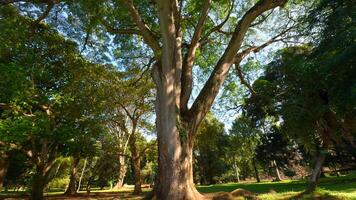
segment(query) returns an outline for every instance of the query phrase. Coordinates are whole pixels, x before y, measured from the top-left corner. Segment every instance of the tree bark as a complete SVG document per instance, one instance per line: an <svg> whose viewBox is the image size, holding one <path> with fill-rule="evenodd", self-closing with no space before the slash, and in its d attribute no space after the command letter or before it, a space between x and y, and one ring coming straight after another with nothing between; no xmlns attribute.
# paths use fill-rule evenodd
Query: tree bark
<svg viewBox="0 0 356 200"><path fill-rule="evenodd" d="M318 153L320 154L317 156L313 171L309 180L309 184L305 192L306 193L310 193L314 192L318 183L320 177L321 171L321 167L322 167L325 160L326 155L322 153Z"/></svg>
<svg viewBox="0 0 356 200"><path fill-rule="evenodd" d="M273 159L272 164L275 169L276 175L276 179L273 181L281 181L282 180L280 174L278 167L278 166L275 160L274 161Z"/></svg>
<svg viewBox="0 0 356 200"><path fill-rule="evenodd" d="M156 198L164 200L168 199L179 200L202 199L202 196L196 189L193 182L193 161L192 163L193 136L196 131L196 127L190 129L186 128L190 125L183 122L176 107L180 105L176 97L177 93L173 91L176 86L174 74L163 71L165 69L160 66L160 63L156 63L152 73L156 86L157 93L155 106L156 110L156 125L158 144L158 157L159 171L154 190Z"/></svg>
<svg viewBox="0 0 356 200"><path fill-rule="evenodd" d="M186 75L190 76L190 72L182 72L182 70L191 70L190 67L182 68L182 51L181 47L182 41L181 28L179 24L180 19L178 5L178 1L168 0L158 0L157 5L159 16L159 23L162 42L162 49L158 51L154 51L159 57L153 67L152 72L157 91L155 104L156 114L156 124L159 158L158 156L159 172L157 182L154 191L157 199L188 200L203 199L203 197L196 189L193 182L193 169L192 154L194 141L194 137L201 122L211 107L223 83L232 64L235 60L235 56L240 48L246 33L250 25L259 15L268 10L285 4L287 0L262 0L257 3L244 15L235 28L234 33L224 53L217 63L211 75L189 110L187 110L186 100L189 99L190 78L185 79L182 75ZM184 93L180 99L182 90ZM142 36L147 40L149 37Z"/></svg>
<svg viewBox="0 0 356 200"><path fill-rule="evenodd" d="M84 165L80 176L78 184L77 191L78 193L80 191L81 187L82 178L83 178L87 163L87 158L85 158L84 163Z"/></svg>
<svg viewBox="0 0 356 200"><path fill-rule="evenodd" d="M238 183L240 183L239 173L239 169L237 165L236 159L234 159L234 165L235 175Z"/></svg>
<svg viewBox="0 0 356 200"><path fill-rule="evenodd" d="M196 189L194 185L193 178L193 170L192 153L193 145L189 144L180 144L179 138L175 138L174 142L170 143L171 147L166 144L170 142L163 139L161 139L159 146L159 148L166 148L167 151L159 151L159 176L156 191L156 195L157 199L188 199L186 200L195 199L202 199L203 197ZM168 151L172 149L176 149L176 151Z"/></svg>
<svg viewBox="0 0 356 200"><path fill-rule="evenodd" d="M140 166L141 162L140 157L133 157L132 160L132 166L134 174L134 190L133 194L138 194L142 193L141 184L141 170Z"/></svg>
<svg viewBox="0 0 356 200"><path fill-rule="evenodd" d="M259 174L257 168L256 162L254 158L253 157L253 161L252 162L255 174L256 181L259 183L260 181Z"/></svg>
<svg viewBox="0 0 356 200"><path fill-rule="evenodd" d="M6 176L9 164L9 159L8 155L4 152L1 152L0 163L0 191L2 190L3 186L4 180Z"/></svg>
<svg viewBox="0 0 356 200"><path fill-rule="evenodd" d="M119 155L119 173L117 182L115 186L114 185L114 189L119 189L123 187L124 179L126 173L125 158L123 155Z"/></svg>
<svg viewBox="0 0 356 200"><path fill-rule="evenodd" d="M141 161L140 156L137 149L136 144L136 136L133 134L131 134L129 144L130 149L131 153L131 160L132 168L134 175L134 190L133 194L138 194L142 193L141 184Z"/></svg>
<svg viewBox="0 0 356 200"><path fill-rule="evenodd" d="M71 169L70 180L66 190L64 194L67 195L72 195L76 194L77 190L77 177L78 169L77 169L80 159L80 158L75 156L74 158L73 156L73 161Z"/></svg>
<svg viewBox="0 0 356 200"><path fill-rule="evenodd" d="M33 177L32 182L30 196L30 200L44 200L44 198L43 191L47 181L46 173L45 171L44 173L44 168L40 166L37 166L36 173Z"/></svg>

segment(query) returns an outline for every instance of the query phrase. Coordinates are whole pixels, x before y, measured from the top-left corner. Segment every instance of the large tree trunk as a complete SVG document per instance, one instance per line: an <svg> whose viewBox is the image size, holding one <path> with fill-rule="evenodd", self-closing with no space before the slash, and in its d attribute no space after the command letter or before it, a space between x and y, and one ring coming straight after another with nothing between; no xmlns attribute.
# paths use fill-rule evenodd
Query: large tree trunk
<svg viewBox="0 0 356 200"><path fill-rule="evenodd" d="M120 155L119 158L119 173L117 182L115 186L114 185L114 189L119 189L123 187L124 180L126 172L125 159L126 158L122 155Z"/></svg>
<svg viewBox="0 0 356 200"><path fill-rule="evenodd" d="M159 177L157 185L156 192L157 199L172 199L176 200L185 199L189 200L192 199L202 199L202 196L196 189L193 182L193 178L192 145L180 145L180 138L174 138L172 142L170 142L164 139L160 138L159 145ZM161 148L166 148L166 151L162 151ZM170 151L174 149L178 149L175 151Z"/></svg>
<svg viewBox="0 0 356 200"><path fill-rule="evenodd" d="M259 175L256 163L255 159L254 157L252 162L255 174L256 181L259 183L260 181Z"/></svg>
<svg viewBox="0 0 356 200"><path fill-rule="evenodd" d="M154 190L156 198L162 200L190 200L201 199L202 195L195 188L193 180L193 154L192 156L193 144L192 137L196 131L196 127L189 129L185 127L191 127L187 124L183 124L183 119L180 119L179 113L177 109L178 104L176 99L180 97L175 93L174 89L176 86L174 74L161 70L167 70L167 68L161 68L160 64L156 63L153 69L153 77L156 85L157 93L155 107L156 105L156 125L158 144L158 157L159 171Z"/></svg>
<svg viewBox="0 0 356 200"><path fill-rule="evenodd" d="M156 102L156 125L159 157L158 161L159 167L159 175L155 189L156 198L165 200L202 199L203 197L196 189L193 182L193 165L192 161L193 141L196 132L199 125L211 107L223 83L232 64L237 60L236 55L242 44L245 34L253 21L261 14L265 11L285 4L287 0L270 0L258 1L242 18L238 23L226 49L214 68L213 72L193 103L190 109L188 109L188 102L191 96L192 84L192 69L194 64L195 52L199 45L199 41L202 32L205 19L208 14L211 1L206 1L203 12L196 29L185 60L183 65L182 46L183 37L179 19L180 11L178 1L158 0L157 5L159 16L159 22L162 41L162 50L159 46L159 44L137 14L137 12L132 4L128 4L136 23L142 32L145 42L153 49L156 58L159 58L153 68L153 78L157 89ZM245 56L241 56L240 62Z"/></svg>
<svg viewBox="0 0 356 200"><path fill-rule="evenodd" d="M32 182L30 196L30 200L44 200L44 198L43 191L47 181L46 173L45 171L44 173L44 167L37 166L36 173L33 177Z"/></svg>
<svg viewBox="0 0 356 200"><path fill-rule="evenodd" d="M77 177L78 169L77 169L80 159L79 157L73 157L73 162L71 168L70 180L66 190L64 194L67 195L72 195L76 194L77 190Z"/></svg>
<svg viewBox="0 0 356 200"><path fill-rule="evenodd" d="M322 167L325 160L326 155L322 153L318 153L320 154L317 156L313 171L311 175L309 180L309 184L305 192L306 193L311 193L315 191L317 184L318 183L321 172L321 167Z"/></svg>
<svg viewBox="0 0 356 200"><path fill-rule="evenodd" d="M1 153L0 162L0 191L2 190L3 186L4 180L6 176L9 164L9 159L8 155L4 152L0 152Z"/></svg>

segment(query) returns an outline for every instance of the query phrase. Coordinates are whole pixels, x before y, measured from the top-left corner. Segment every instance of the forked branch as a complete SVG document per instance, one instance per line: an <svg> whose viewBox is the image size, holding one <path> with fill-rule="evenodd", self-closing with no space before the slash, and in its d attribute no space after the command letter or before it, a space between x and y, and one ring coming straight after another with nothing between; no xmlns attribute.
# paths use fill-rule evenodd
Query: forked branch
<svg viewBox="0 0 356 200"><path fill-rule="evenodd" d="M288 1L286 0L261 0L248 10L238 23L235 29L231 39L224 53L216 65L208 80L205 84L203 88L194 102L190 110L190 114L192 118L193 123L199 124L203 118L209 110L215 98L218 93L221 86L222 85L231 66L234 63L236 54L240 48L246 33L252 22L259 16L266 11L283 5Z"/></svg>

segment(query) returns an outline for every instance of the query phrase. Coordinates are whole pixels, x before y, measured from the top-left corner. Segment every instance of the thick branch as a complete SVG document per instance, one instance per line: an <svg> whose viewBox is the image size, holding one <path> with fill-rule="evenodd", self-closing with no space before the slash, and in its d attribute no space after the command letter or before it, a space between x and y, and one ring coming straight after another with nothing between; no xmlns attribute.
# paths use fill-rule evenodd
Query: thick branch
<svg viewBox="0 0 356 200"><path fill-rule="evenodd" d="M126 0L124 1L134 21L140 30L142 34L144 40L152 49L157 59L159 57L161 49L161 48L153 33L150 29L144 22L141 17L138 11L133 4L132 0Z"/></svg>
<svg viewBox="0 0 356 200"><path fill-rule="evenodd" d="M219 60L214 69L208 80L199 94L192 107L190 110L193 124L193 128L198 126L203 118L209 110L221 86L222 85L231 66L235 60L235 56L240 48L246 33L252 22L259 16L266 11L285 4L288 0L262 0L257 3L250 9L246 13L238 23L235 29L232 37L223 55Z"/></svg>
<svg viewBox="0 0 356 200"><path fill-rule="evenodd" d="M203 28L205 22L211 5L211 0L206 0L203 7L199 20L192 38L192 40L187 53L184 59L184 62L182 67L181 86L182 90L181 92L180 107L182 112L184 112L188 110L187 105L191 94L192 88L192 70L195 58L196 52L196 50L199 46L199 42Z"/></svg>
<svg viewBox="0 0 356 200"><path fill-rule="evenodd" d="M252 52L256 53L260 51L264 48L271 44L283 40L281 39L277 39L281 36L285 34L293 28L294 27L289 27L269 40L259 46L256 46L250 47L237 54L235 57L235 61L234 61L236 73L238 76L242 85L245 85L251 93L252 95L256 95L256 93L246 79L244 78L243 73L240 67L240 63L248 54Z"/></svg>

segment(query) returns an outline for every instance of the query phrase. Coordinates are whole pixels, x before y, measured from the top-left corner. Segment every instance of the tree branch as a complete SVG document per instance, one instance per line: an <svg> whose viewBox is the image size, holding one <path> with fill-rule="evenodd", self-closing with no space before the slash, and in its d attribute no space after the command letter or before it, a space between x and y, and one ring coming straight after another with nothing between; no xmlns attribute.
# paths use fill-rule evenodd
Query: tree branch
<svg viewBox="0 0 356 200"><path fill-rule="evenodd" d="M47 3L47 7L45 11L43 12L41 16L39 16L36 20L32 21L30 26L31 26L32 29L36 27L39 23L47 17L57 1L48 1Z"/></svg>
<svg viewBox="0 0 356 200"><path fill-rule="evenodd" d="M229 19L232 12L234 6L235 0L232 0L232 3L227 15L223 21L219 24L216 26L212 28L206 33L204 37L201 38L199 44L200 42L201 46L206 43L207 43L208 39L213 32L222 32L222 30L221 29L228 20Z"/></svg>
<svg viewBox="0 0 356 200"><path fill-rule="evenodd" d="M240 67L240 63L248 54L252 52L256 53L260 51L264 48L271 44L283 40L278 38L285 34L293 28L295 26L291 26L275 36L269 40L258 46L256 46L250 47L237 54L236 54L234 63L235 65L236 74L237 74L240 80L241 84L246 86L251 93L253 97L256 93L246 79L244 78L243 73Z"/></svg>
<svg viewBox="0 0 356 200"><path fill-rule="evenodd" d="M182 69L181 83L181 87L180 106L181 112L185 112L188 110L187 105L191 94L192 88L192 70L195 58L196 52L196 50L199 46L199 41L202 33L203 27L207 17L211 4L211 0L205 0L205 1L198 23L196 27L187 53L184 59Z"/></svg>
<svg viewBox="0 0 356 200"><path fill-rule="evenodd" d="M208 80L205 84L203 88L194 102L191 109L189 114L192 116L193 127L197 127L197 126L209 110L220 88L224 81L229 70L235 59L236 54L240 48L246 33L252 22L259 16L266 11L285 4L288 0L261 0L256 3L253 7L249 9L238 23L235 29L231 39L224 53L216 65Z"/></svg>
<svg viewBox="0 0 356 200"><path fill-rule="evenodd" d="M124 2L126 5L131 15L133 20L136 24L140 30L142 34L144 40L152 49L154 53L156 58L159 58L161 50L161 48L153 33L150 29L144 22L141 17L138 11L133 4L132 0L125 0Z"/></svg>
<svg viewBox="0 0 356 200"><path fill-rule="evenodd" d="M251 93L253 97L254 95L255 97L256 93L252 87L246 80L243 75L242 71L240 67L240 65L236 64L235 65L235 69L238 76L240 80L241 84L246 86Z"/></svg>
<svg viewBox="0 0 356 200"><path fill-rule="evenodd" d="M119 29L115 28L108 24L105 20L101 20L102 25L104 26L109 33L116 34L126 34L133 35L133 34L137 35L141 35L143 34L139 31L141 30L133 29Z"/></svg>
<svg viewBox="0 0 356 200"><path fill-rule="evenodd" d="M273 9L266 15L261 15L261 19L258 21L250 25L250 27L253 27L258 25L262 23L273 13L274 9Z"/></svg>

